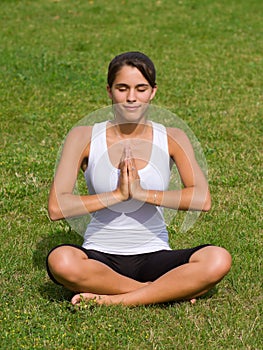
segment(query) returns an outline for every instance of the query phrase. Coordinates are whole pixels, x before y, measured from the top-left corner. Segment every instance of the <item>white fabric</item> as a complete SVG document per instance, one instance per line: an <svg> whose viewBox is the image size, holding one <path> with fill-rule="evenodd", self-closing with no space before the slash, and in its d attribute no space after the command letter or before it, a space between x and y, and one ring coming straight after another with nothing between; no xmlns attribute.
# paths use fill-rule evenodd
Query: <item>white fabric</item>
<svg viewBox="0 0 263 350"><path fill-rule="evenodd" d="M89 224L85 233L83 247L87 249L93 249L108 253L124 255L130 255L157 251L163 249L170 249L168 242L168 235L163 216L163 209L149 204L130 199L126 201L98 211L92 214L91 222ZM88 166L84 174L88 188L90 194L108 192L115 190L118 182L119 170L113 166L108 154L106 139L106 128L107 122L102 122L93 126ZM150 160L144 168L138 171L141 181L142 187L146 189L161 190L168 190L170 175L170 158L168 150L168 145L166 129L163 125L152 122L153 131L153 142Z"/></svg>

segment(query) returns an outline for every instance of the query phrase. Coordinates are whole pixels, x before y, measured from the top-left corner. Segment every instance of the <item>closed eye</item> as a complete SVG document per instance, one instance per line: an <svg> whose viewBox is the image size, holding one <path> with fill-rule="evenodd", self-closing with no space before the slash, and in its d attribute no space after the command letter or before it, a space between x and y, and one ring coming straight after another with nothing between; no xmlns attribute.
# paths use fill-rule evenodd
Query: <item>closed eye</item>
<svg viewBox="0 0 263 350"><path fill-rule="evenodd" d="M148 90L148 87L140 87L136 89L138 90L136 91L142 92L146 92L144 91Z"/></svg>
<svg viewBox="0 0 263 350"><path fill-rule="evenodd" d="M127 87L119 87L118 90L122 92L127 91Z"/></svg>
<svg viewBox="0 0 263 350"><path fill-rule="evenodd" d="M125 84L116 84L115 87L118 91L123 92L128 91L126 90L130 89L130 86L129 86ZM147 84L140 84L136 85L136 90L139 92L144 92L149 89L149 85Z"/></svg>
<svg viewBox="0 0 263 350"><path fill-rule="evenodd" d="M129 87L125 84L116 84L115 87L116 89L122 92L122 91L126 91Z"/></svg>

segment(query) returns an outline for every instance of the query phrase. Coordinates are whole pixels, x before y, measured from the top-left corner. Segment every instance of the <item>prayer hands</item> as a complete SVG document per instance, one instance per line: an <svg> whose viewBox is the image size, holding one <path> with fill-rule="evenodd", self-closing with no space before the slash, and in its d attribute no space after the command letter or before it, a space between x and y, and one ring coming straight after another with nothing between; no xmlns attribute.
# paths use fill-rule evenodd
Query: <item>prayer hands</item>
<svg viewBox="0 0 263 350"><path fill-rule="evenodd" d="M140 179L136 165L135 160L132 155L131 151L132 150L128 147L124 149L119 165L120 173L119 179L118 188L122 196L122 200L126 200L130 198L138 199L140 194L144 191L140 184Z"/></svg>

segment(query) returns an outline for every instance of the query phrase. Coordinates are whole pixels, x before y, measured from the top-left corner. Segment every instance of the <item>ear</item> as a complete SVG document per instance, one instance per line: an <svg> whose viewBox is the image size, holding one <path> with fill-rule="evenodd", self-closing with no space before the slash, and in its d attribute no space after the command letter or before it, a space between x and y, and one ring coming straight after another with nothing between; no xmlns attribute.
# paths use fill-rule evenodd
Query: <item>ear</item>
<svg viewBox="0 0 263 350"><path fill-rule="evenodd" d="M150 101L154 98L158 88L156 84L152 89L152 92L150 97Z"/></svg>
<svg viewBox="0 0 263 350"><path fill-rule="evenodd" d="M112 100L112 93L111 89L109 85L107 85L107 92L110 99Z"/></svg>

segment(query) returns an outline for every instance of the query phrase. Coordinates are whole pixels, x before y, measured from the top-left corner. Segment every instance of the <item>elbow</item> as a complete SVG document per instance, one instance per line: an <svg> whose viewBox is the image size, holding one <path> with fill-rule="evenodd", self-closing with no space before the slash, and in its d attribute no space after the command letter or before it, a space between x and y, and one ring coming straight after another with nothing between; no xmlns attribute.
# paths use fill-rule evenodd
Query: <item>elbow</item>
<svg viewBox="0 0 263 350"><path fill-rule="evenodd" d="M48 214L51 221L56 221L64 218L63 214L62 209L59 203L59 199L55 191L54 192L54 187L52 187L50 192L48 200Z"/></svg>
<svg viewBox="0 0 263 350"><path fill-rule="evenodd" d="M61 219L61 217L57 212L57 211L50 209L48 209L48 214L51 221L56 221L60 219Z"/></svg>
<svg viewBox="0 0 263 350"><path fill-rule="evenodd" d="M58 206L51 203L49 203L48 206L48 214L51 221L56 221L62 219L63 217L62 213L59 207Z"/></svg>

